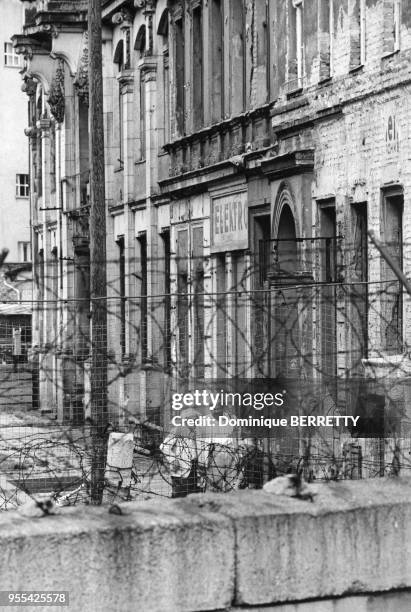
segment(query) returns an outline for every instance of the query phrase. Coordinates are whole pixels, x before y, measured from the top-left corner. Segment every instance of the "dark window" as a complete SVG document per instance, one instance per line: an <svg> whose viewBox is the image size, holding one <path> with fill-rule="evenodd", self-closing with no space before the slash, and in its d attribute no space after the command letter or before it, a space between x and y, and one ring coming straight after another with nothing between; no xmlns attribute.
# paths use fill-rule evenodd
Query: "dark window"
<svg viewBox="0 0 411 612"><path fill-rule="evenodd" d="M194 331L194 376L198 379L204 378L204 286L203 243L203 227L194 227L192 231L192 239L193 243L192 247L193 261L193 311Z"/></svg>
<svg viewBox="0 0 411 612"><path fill-rule="evenodd" d="M187 378L189 374L188 333L188 319L189 311L188 288L188 229L178 231L177 248L177 316L178 340L178 356L177 354L179 374L182 378Z"/></svg>
<svg viewBox="0 0 411 612"><path fill-rule="evenodd" d="M244 109L245 101L245 92L244 41L244 12L243 1L231 3L231 29L230 34L231 64L230 76L231 80L230 88L231 106L231 110L233 115L241 113Z"/></svg>
<svg viewBox="0 0 411 612"><path fill-rule="evenodd" d="M321 268L321 277L322 287L320 287L321 317L321 350L322 362L321 366L323 375L330 384L330 390L335 391L334 386L336 381L337 369L337 317L336 290L335 286L337 265L336 260L336 216L334 203L320 207L320 229L321 235L320 246Z"/></svg>
<svg viewBox="0 0 411 612"><path fill-rule="evenodd" d="M217 292L216 299L216 303L217 311L216 316L217 338L216 336L217 350L216 360L217 368L217 377L225 377L227 374L227 323L228 317L227 310L226 287L225 255L218 255L215 260L216 288Z"/></svg>
<svg viewBox="0 0 411 612"><path fill-rule="evenodd" d="M202 11L200 6L193 9L192 35L193 57L193 63L192 67L193 73L193 114L194 128L197 129L201 127L203 122L203 34Z"/></svg>
<svg viewBox="0 0 411 612"><path fill-rule="evenodd" d="M170 233L168 229L161 234L163 243L164 263L164 346L165 364L167 368L171 368L171 296L170 273L171 250L170 241Z"/></svg>
<svg viewBox="0 0 411 612"><path fill-rule="evenodd" d="M184 134L185 124L185 89L184 85L185 73L185 63L184 56L185 50L184 31L183 20L181 18L175 22L175 76L176 98L176 111L177 130L180 135Z"/></svg>
<svg viewBox="0 0 411 612"><path fill-rule="evenodd" d="M143 160L146 158L146 115L145 92L145 83L143 75L140 75L140 137L140 159Z"/></svg>
<svg viewBox="0 0 411 612"><path fill-rule="evenodd" d="M140 250L140 276L141 280L140 291L140 331L141 353L141 358L143 362L147 360L148 354L148 299L147 292L148 288L147 251L147 239L146 234L142 234L138 239Z"/></svg>
<svg viewBox="0 0 411 612"><path fill-rule="evenodd" d="M382 319L381 324L383 349L389 354L401 353L403 349L403 293L402 286L390 266L383 259L381 263L382 283L383 281L381 301ZM385 197L383 201L382 224L385 246L394 263L402 270L403 262L402 247L403 235L403 195L394 195Z"/></svg>
<svg viewBox="0 0 411 612"><path fill-rule="evenodd" d="M365 0L351 0L352 4L351 8L350 25L350 69L354 69L362 65L365 60Z"/></svg>
<svg viewBox="0 0 411 612"><path fill-rule="evenodd" d="M332 2L329 0L320 0L319 9L319 38L320 60L320 81L329 78L331 71L331 34Z"/></svg>
<svg viewBox="0 0 411 612"><path fill-rule="evenodd" d="M367 358L368 354L368 262L367 225L367 203L353 205L353 242L350 249L352 256L352 271L351 302L352 312L350 318L350 323L352 331L353 353L357 352L356 347L358 347L358 354L359 358Z"/></svg>
<svg viewBox="0 0 411 612"><path fill-rule="evenodd" d="M400 36L401 14L401 0L383 0L383 52L387 54L399 50L400 46Z"/></svg>
<svg viewBox="0 0 411 612"><path fill-rule="evenodd" d="M212 0L211 9L212 62L211 67L211 117L213 122L219 121L223 114L223 17L221 0Z"/></svg>
<svg viewBox="0 0 411 612"><path fill-rule="evenodd" d="M122 236L117 242L119 249L119 283L120 329L120 338L121 356L124 357L126 350L126 287L125 264L125 248L124 239Z"/></svg>

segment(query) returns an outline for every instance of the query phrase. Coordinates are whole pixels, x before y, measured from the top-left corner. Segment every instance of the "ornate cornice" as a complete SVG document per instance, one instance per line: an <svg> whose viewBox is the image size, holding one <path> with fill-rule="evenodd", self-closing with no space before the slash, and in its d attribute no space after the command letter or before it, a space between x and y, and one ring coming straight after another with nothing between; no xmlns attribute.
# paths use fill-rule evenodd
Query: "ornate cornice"
<svg viewBox="0 0 411 612"><path fill-rule="evenodd" d="M134 0L134 6L137 8L142 8L146 13L146 11L150 12L154 12L156 6L157 0Z"/></svg>
<svg viewBox="0 0 411 612"><path fill-rule="evenodd" d="M132 12L123 6L119 11L115 12L112 17L112 23L115 25L122 25L122 27L129 27L132 25L133 17Z"/></svg>
<svg viewBox="0 0 411 612"><path fill-rule="evenodd" d="M59 59L57 68L51 84L48 99L48 101L51 113L58 123L62 123L64 119L65 105L64 76L64 64L62 59Z"/></svg>

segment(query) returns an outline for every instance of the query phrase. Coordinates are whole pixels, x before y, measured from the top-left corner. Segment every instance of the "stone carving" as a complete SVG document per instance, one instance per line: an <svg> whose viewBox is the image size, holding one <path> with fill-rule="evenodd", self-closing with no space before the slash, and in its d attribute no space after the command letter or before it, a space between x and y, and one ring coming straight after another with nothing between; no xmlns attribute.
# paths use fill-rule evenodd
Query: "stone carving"
<svg viewBox="0 0 411 612"><path fill-rule="evenodd" d="M63 60L59 58L57 68L51 84L48 99L48 101L51 113L58 123L62 123L64 121L65 103L64 78L64 67Z"/></svg>
<svg viewBox="0 0 411 612"><path fill-rule="evenodd" d="M88 105L89 101L89 92L88 69L88 33L86 30L83 34L83 40L82 49L79 60L77 74L74 80L74 85L77 90L78 95L80 99L84 104Z"/></svg>
<svg viewBox="0 0 411 612"><path fill-rule="evenodd" d="M24 78L23 84L21 86L21 90L27 94L27 96L31 97L35 95L37 87L37 81L27 75Z"/></svg>
<svg viewBox="0 0 411 612"><path fill-rule="evenodd" d="M29 60L33 59L33 50L32 46L28 45L22 45L24 44L20 45L16 45L15 47L15 51L17 55L23 55L24 59Z"/></svg>
<svg viewBox="0 0 411 612"><path fill-rule="evenodd" d="M122 7L119 11L113 14L112 19L112 23L116 25L123 24L124 24L125 27L129 27L132 23L132 15L130 11L124 7Z"/></svg>

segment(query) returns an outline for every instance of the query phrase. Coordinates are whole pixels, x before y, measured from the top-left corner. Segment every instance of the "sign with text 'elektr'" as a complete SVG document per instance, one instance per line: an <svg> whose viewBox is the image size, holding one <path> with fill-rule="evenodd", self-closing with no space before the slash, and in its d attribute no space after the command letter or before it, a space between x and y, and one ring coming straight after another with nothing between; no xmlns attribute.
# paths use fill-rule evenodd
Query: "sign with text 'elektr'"
<svg viewBox="0 0 411 612"><path fill-rule="evenodd" d="M211 251L215 252L228 251L248 248L248 221L247 192L241 192L212 199L212 226Z"/></svg>

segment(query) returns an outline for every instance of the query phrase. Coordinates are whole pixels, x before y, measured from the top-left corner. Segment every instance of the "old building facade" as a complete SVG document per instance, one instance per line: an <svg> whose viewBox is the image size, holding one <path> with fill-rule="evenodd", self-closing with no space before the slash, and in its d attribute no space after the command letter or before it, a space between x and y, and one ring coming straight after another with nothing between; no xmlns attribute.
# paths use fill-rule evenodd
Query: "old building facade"
<svg viewBox="0 0 411 612"><path fill-rule="evenodd" d="M340 401L334 380L395 368L407 372L406 348L410 342L409 300L366 236L370 228L388 244L392 257L408 276L409 213L406 199L411 188L409 82L411 50L411 2L405 0L247 0L103 1L103 59L107 220L108 329L111 418L124 425L131 413L162 423L167 420L164 399L172 386L189 386L205 378L288 376L323 382L336 405ZM15 50L25 57L24 81L30 98L31 195L38 307L35 328L40 367L40 400L44 409L51 407L63 421L87 408L89 347L88 286L88 168L87 43L85 2L49 2L28 2L26 25L14 39Z"/></svg>
<svg viewBox="0 0 411 612"><path fill-rule="evenodd" d="M23 25L23 6L19 0L5 0L0 5L0 43L1 47L0 70L1 87L0 92L0 129L2 136L2 146L0 156L0 249L7 248L9 252L0 272L0 363L4 365L12 363L13 351L18 350L20 359L27 359L27 349L30 344L31 316L31 264L28 153L27 139L24 134L24 129L27 125L27 98L21 90L21 77L19 73L22 67L22 60L16 53L11 40L13 35ZM16 333L23 338L18 347L13 346L13 338ZM2 377L6 376L7 368L3 368Z"/></svg>

